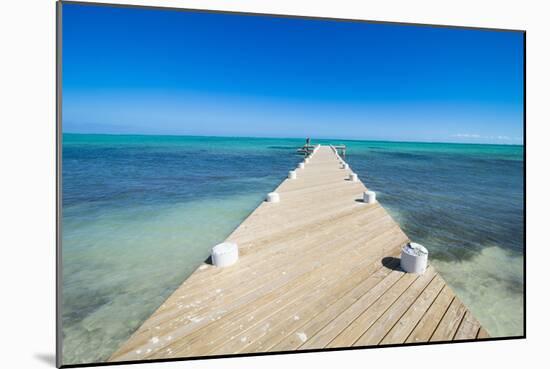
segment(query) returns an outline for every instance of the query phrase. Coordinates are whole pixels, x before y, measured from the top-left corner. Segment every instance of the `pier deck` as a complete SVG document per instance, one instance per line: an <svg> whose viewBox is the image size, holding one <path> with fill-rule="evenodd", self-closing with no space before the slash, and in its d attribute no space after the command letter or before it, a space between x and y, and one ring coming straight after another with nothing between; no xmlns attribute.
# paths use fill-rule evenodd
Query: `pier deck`
<svg viewBox="0 0 550 369"><path fill-rule="evenodd" d="M361 199L365 186L361 181L353 182L347 180L351 170L341 169L337 157L328 146L321 146L302 170L297 168L297 179L283 181L277 189L281 199L279 203L263 203L226 239L239 244L240 260L229 268L217 268L206 263L198 268L111 357L109 361L120 361L295 350L486 338L488 334L431 265L423 275L406 274L399 269L400 248L410 240L379 203L365 204Z"/></svg>

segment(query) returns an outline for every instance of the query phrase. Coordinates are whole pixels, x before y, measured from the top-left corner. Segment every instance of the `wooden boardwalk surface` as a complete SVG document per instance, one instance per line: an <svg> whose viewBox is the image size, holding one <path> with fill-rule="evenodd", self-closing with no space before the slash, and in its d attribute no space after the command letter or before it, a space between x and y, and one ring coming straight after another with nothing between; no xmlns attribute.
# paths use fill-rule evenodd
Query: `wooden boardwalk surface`
<svg viewBox="0 0 550 369"><path fill-rule="evenodd" d="M432 266L423 275L407 274L398 269L400 249L409 239L379 203L367 204L361 201L364 183L347 181L350 170L341 168L337 157L328 146L321 146L304 169L297 169L297 179L283 181L275 191L280 194L280 203L263 203L226 239L239 244L240 260L229 268L217 268L205 263L197 269L111 357L109 361L121 361L262 352L270 352L326 348L472 339L489 337L487 333Z"/></svg>

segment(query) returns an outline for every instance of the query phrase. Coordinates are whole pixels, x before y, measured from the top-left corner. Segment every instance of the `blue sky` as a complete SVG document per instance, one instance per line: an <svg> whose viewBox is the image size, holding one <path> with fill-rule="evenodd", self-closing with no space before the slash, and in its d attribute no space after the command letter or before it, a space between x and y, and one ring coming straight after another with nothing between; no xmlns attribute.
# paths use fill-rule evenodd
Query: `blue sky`
<svg viewBox="0 0 550 369"><path fill-rule="evenodd" d="M349 22L186 12L136 8L120 8L70 4L63 4L63 132L162 134L363 139L413 141L469 142L513 144L523 143L523 37L522 33Z"/></svg>

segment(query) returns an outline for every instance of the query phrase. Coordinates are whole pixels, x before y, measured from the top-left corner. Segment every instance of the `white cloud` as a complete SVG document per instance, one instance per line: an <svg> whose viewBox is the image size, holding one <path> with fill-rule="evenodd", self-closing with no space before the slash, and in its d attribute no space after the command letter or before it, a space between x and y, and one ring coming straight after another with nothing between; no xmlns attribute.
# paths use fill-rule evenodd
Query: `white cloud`
<svg viewBox="0 0 550 369"><path fill-rule="evenodd" d="M453 135L453 137L464 138L483 138L478 134L470 134L461 133Z"/></svg>
<svg viewBox="0 0 550 369"><path fill-rule="evenodd" d="M508 136L503 135L491 136L484 136L477 134L464 133L461 133L457 134L450 136L454 138L471 139L475 139L494 140L508 141L511 140L519 140L522 138L518 138L516 137L512 138Z"/></svg>

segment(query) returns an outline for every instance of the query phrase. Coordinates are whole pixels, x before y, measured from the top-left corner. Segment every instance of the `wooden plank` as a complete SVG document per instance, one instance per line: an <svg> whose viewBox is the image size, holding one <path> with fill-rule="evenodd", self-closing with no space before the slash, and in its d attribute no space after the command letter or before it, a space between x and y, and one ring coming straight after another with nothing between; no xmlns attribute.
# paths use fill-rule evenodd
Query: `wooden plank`
<svg viewBox="0 0 550 369"><path fill-rule="evenodd" d="M430 284L414 303L389 331L380 343L381 344L391 344L404 343L407 338L423 316L427 311L443 288L446 282L437 274Z"/></svg>
<svg viewBox="0 0 550 369"><path fill-rule="evenodd" d="M467 311L455 335L454 340L458 340L475 339L480 329L480 324L470 311Z"/></svg>
<svg viewBox="0 0 550 369"><path fill-rule="evenodd" d="M459 299L455 297L449 308L439 323L439 325L430 339L430 341L449 341L453 339L456 332L463 318L466 311L465 307Z"/></svg>
<svg viewBox="0 0 550 369"><path fill-rule="evenodd" d="M414 274L404 274L400 280L389 288L384 291L381 297L364 311L346 327L342 327L343 329L339 335L326 346L329 347L351 347L355 342L363 333L367 329L383 314L394 301L398 299L401 294L416 280L418 276Z"/></svg>
<svg viewBox="0 0 550 369"><path fill-rule="evenodd" d="M428 342L433 333L437 327L438 324L444 315L452 301L454 297L454 294L448 286L445 286L436 299L411 333L405 342L409 343Z"/></svg>
<svg viewBox="0 0 550 369"><path fill-rule="evenodd" d="M269 323L270 327L268 331L251 339L248 345L238 352L257 352L266 351L283 338L303 325L302 320L311 317L315 318L319 313L338 301L349 292L358 286L361 282L369 280L363 277L352 281L336 281L337 285L330 289L324 288L315 293L308 294L302 299L289 306L276 317L273 317ZM379 262L375 262L375 266L387 270L387 268L382 266ZM301 332L298 336L303 338L305 333Z"/></svg>
<svg viewBox="0 0 550 369"><path fill-rule="evenodd" d="M303 344L299 347L303 349L320 348L325 347L366 309L374 303L386 290L392 286L402 278L405 273L398 271L392 271L379 283L367 292L358 300L345 310L340 312L338 316L331 321L322 329L310 338L300 334L296 335L301 339Z"/></svg>
<svg viewBox="0 0 550 369"><path fill-rule="evenodd" d="M393 259L391 263L386 267L380 269L368 279L364 281L339 300L298 328L286 336L280 341L270 348L274 351L285 351L294 350L301 346L304 342L304 338L311 337L320 331L324 327L332 321L343 311L347 309L364 295L378 284L390 273L392 269L398 267L398 263L397 259Z"/></svg>
<svg viewBox="0 0 550 369"><path fill-rule="evenodd" d="M479 330L476 338L479 339L486 339L491 337L487 331L482 327Z"/></svg>
<svg viewBox="0 0 550 369"><path fill-rule="evenodd" d="M421 295L424 290L433 279L435 272L433 268L429 268L424 274L418 277L412 285L406 290L403 293L379 319L365 331L361 337L352 346L366 346L379 344L385 336L395 325L418 297Z"/></svg>
<svg viewBox="0 0 550 369"><path fill-rule="evenodd" d="M331 284L322 284L317 288L312 289L297 299L286 305L283 310L278 311L276 316L271 315L269 319L264 320L261 324L237 336L235 340L231 343L226 342L218 349L211 352L215 354L222 354L244 352L259 352L264 351L264 348L270 346L270 342L279 340L278 336L283 335L297 326L303 318L314 314L325 306L337 300L348 291L374 272L380 267L379 263L375 262L368 268L364 268L358 274L345 279L341 279L335 270L328 274Z"/></svg>

